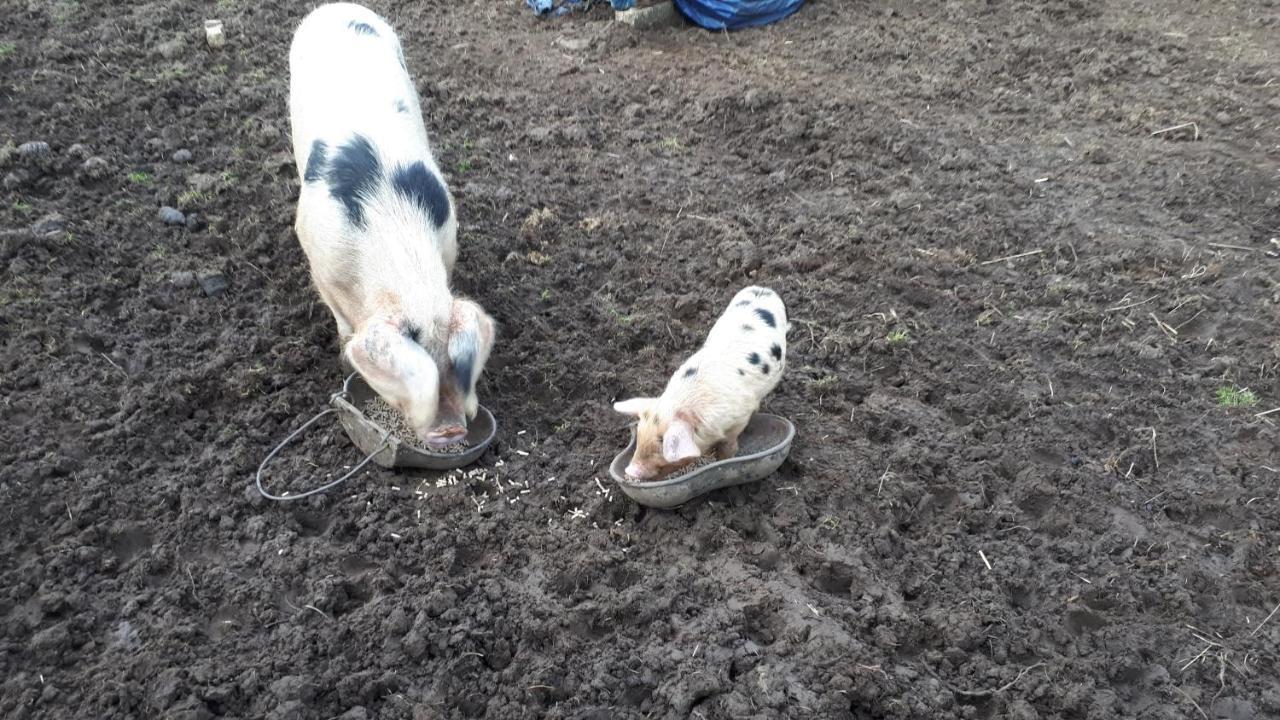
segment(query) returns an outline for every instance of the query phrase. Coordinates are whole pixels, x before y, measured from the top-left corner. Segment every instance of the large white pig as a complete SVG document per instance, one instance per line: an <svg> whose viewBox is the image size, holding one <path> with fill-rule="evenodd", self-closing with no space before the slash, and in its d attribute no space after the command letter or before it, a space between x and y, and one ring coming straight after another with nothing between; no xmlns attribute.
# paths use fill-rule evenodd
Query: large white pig
<svg viewBox="0 0 1280 720"><path fill-rule="evenodd" d="M379 395L403 413L420 440L433 447L448 446L465 436L467 421L477 412L476 384L494 341L494 323L478 304L452 295L449 283L457 252L455 207L430 149L415 87L408 73L399 40L390 25L369 9L350 3L333 3L314 9L297 28L290 51L290 111L294 152L302 184L295 227L320 295L335 317L345 357Z"/></svg>
<svg viewBox="0 0 1280 720"><path fill-rule="evenodd" d="M786 336L789 327L785 306L780 296L771 289L753 286L739 291L713 326L701 348L675 370L660 398L642 397L616 402L614 408L619 412L637 418L636 449L625 473L637 480L657 479L711 452L719 460L735 456L740 435L766 395L776 387L785 370Z"/></svg>

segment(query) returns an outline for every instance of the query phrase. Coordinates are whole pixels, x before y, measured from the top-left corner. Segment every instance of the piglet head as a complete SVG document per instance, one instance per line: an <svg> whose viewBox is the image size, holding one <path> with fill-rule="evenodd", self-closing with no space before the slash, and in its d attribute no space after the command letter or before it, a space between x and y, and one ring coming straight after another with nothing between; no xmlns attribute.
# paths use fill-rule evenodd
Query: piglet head
<svg viewBox="0 0 1280 720"><path fill-rule="evenodd" d="M687 412L679 411L668 417L659 412L657 398L633 398L613 404L617 412L638 418L636 433L636 449L625 472L629 477L641 481L655 479L671 473L701 456L704 452L697 443L696 418Z"/></svg>
<svg viewBox="0 0 1280 720"><path fill-rule="evenodd" d="M439 394L439 373L436 364L425 350L405 336L397 325L385 319L372 321L350 338L344 351L351 364L377 393L389 404L401 412L420 441L430 442L429 434L436 422Z"/></svg>
<svg viewBox="0 0 1280 720"><path fill-rule="evenodd" d="M448 369L439 379L439 408L434 425L426 439L429 445L440 447L462 440L466 435L467 422L474 418L479 406L476 385L492 348L495 332L494 323L478 304L466 299L455 299L452 304L446 346Z"/></svg>

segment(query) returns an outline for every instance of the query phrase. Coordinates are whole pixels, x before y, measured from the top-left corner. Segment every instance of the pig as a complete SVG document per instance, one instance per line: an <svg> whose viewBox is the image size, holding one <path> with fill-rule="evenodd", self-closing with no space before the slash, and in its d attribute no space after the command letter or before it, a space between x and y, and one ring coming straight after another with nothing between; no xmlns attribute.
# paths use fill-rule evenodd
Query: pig
<svg viewBox="0 0 1280 720"><path fill-rule="evenodd" d="M478 409L476 385L494 343L494 320L474 301L455 295L449 285L458 253L456 207L430 148L417 93L395 30L377 14L355 3L334 3L317 7L297 27L289 53L289 107L294 153L301 185L295 227L319 296L334 316L343 357L386 402L401 412L419 440L436 449L461 441Z"/></svg>
<svg viewBox="0 0 1280 720"><path fill-rule="evenodd" d="M736 456L739 436L767 394L775 388L785 371L786 335L790 327L782 298L770 288L750 286L738 292L710 331L702 347L675 370L660 397L636 397L614 403L616 412L637 418L636 449L625 473L633 479L643 481L661 478L710 453L720 460Z"/></svg>

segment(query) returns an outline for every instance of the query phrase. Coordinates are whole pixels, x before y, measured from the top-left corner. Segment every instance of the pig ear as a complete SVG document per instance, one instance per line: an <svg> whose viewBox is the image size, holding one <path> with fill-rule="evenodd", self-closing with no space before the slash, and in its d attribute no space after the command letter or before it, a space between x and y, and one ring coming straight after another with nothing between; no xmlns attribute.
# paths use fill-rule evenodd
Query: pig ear
<svg viewBox="0 0 1280 720"><path fill-rule="evenodd" d="M398 374L397 370L398 363L397 332L393 335L394 327L387 323L373 322L351 337L346 346L345 353L348 360L364 379L372 385L384 385L396 382Z"/></svg>
<svg viewBox="0 0 1280 720"><path fill-rule="evenodd" d="M452 305L448 351L455 378L465 397L465 409L468 417L474 417L478 409L478 401L475 391L475 385L488 358L494 341L495 330L493 321L476 303L463 299L455 299Z"/></svg>
<svg viewBox="0 0 1280 720"><path fill-rule="evenodd" d="M386 322L374 322L352 336L345 349L346 356L351 364L378 394L402 411L412 424L428 424L434 417L438 392L438 379L435 364L421 347L409 341L394 324Z"/></svg>
<svg viewBox="0 0 1280 720"><path fill-rule="evenodd" d="M692 426L686 421L677 419L670 423L663 435L663 455L665 460L672 463L699 457L701 453L696 445Z"/></svg>
<svg viewBox="0 0 1280 720"><path fill-rule="evenodd" d="M637 417L652 406L654 402L654 398L638 397L616 402L612 405L616 411L622 414Z"/></svg>

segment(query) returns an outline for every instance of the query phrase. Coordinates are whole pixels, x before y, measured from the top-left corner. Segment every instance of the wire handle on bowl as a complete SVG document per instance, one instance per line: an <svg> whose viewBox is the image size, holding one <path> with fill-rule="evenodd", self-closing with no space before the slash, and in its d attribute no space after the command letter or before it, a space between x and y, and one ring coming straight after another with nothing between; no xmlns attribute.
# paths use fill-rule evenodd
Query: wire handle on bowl
<svg viewBox="0 0 1280 720"><path fill-rule="evenodd" d="M332 405L334 399L347 396L346 383L344 383L344 389L330 397L331 407L325 409L292 432L283 440L263 459L256 473L255 481L258 492L265 498L276 501L291 501L304 498L324 492L344 482L362 469L379 453L389 446L390 430L385 431L379 445L358 464L343 476L316 488L294 495L273 495L263 487L263 474L268 464L277 453L309 427L328 414L336 412Z"/></svg>

